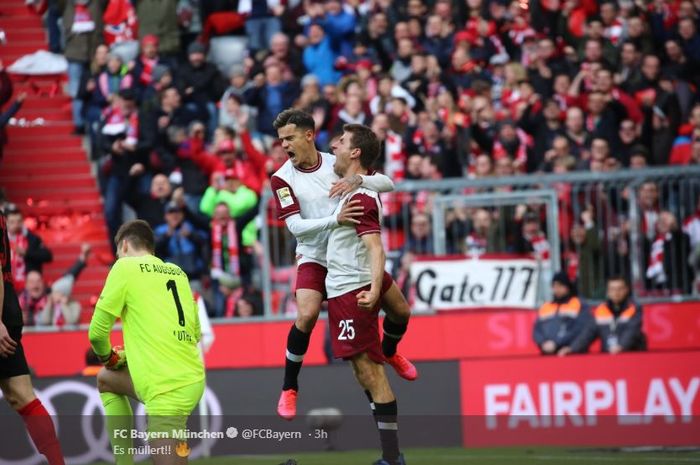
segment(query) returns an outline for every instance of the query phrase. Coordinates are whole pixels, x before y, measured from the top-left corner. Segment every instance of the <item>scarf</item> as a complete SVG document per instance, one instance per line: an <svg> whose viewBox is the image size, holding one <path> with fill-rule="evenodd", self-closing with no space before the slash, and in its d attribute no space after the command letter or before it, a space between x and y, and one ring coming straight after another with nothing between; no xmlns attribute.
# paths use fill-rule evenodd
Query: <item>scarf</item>
<svg viewBox="0 0 700 465"><path fill-rule="evenodd" d="M666 282L667 278L664 269L664 243L666 239L665 235L658 234L653 242L651 246L649 260L649 264L646 271L646 277L654 282L654 284L662 284Z"/></svg>
<svg viewBox="0 0 700 465"><path fill-rule="evenodd" d="M134 40L137 36L138 28L136 13L131 0L111 0L108 5L103 15L104 27L104 39L106 45Z"/></svg>
<svg viewBox="0 0 700 465"><path fill-rule="evenodd" d="M550 256L550 246L545 236L541 233L537 233L537 234L530 238L528 240L532 247L535 257L540 260L545 261L549 260Z"/></svg>
<svg viewBox="0 0 700 465"><path fill-rule="evenodd" d="M11 263L12 274L15 288L18 292L24 289L25 281L27 272L24 257L15 252L18 247L20 247L26 251L28 247L28 240L26 235L23 232L14 236L9 236Z"/></svg>
<svg viewBox="0 0 700 465"><path fill-rule="evenodd" d="M243 288L241 287L236 289L226 298L225 309L224 317L229 318L237 317L236 311L236 305L238 301L243 295Z"/></svg>
<svg viewBox="0 0 700 465"><path fill-rule="evenodd" d="M401 136L391 131L387 131L385 146L385 164L384 168L385 174L396 182L399 182L405 179L406 155L403 149L403 141ZM410 197L406 197L407 193L393 192L389 192L380 194L383 216L392 216L400 213L405 199L410 202Z"/></svg>
<svg viewBox="0 0 700 465"><path fill-rule="evenodd" d="M123 76L118 74L113 76L106 71L101 73L98 78L98 85L101 93L106 99L110 96L119 92L119 90L130 88L132 84L132 77L129 73Z"/></svg>
<svg viewBox="0 0 700 465"><path fill-rule="evenodd" d="M76 4L73 23L71 27L71 32L74 34L88 33L94 31L95 27L95 24L91 16L89 9L87 5L80 5Z"/></svg>
<svg viewBox="0 0 700 465"><path fill-rule="evenodd" d="M23 313L23 318L25 325L30 326L35 324L35 316L43 310L47 303L48 294L44 293L38 298L34 298L30 297L27 291L23 291L19 297L20 306Z"/></svg>
<svg viewBox="0 0 700 465"><path fill-rule="evenodd" d="M234 220L229 220L226 226L226 244L228 260L228 267L224 269L223 234L223 226L217 222L213 222L212 227L212 268L224 271L236 276L239 276L239 262L238 239Z"/></svg>
<svg viewBox="0 0 700 465"><path fill-rule="evenodd" d="M63 313L63 304L54 304L53 309L52 323L54 326L61 327L65 324L65 319Z"/></svg>
<svg viewBox="0 0 700 465"><path fill-rule="evenodd" d="M153 70L158 63L158 58L150 59L144 56L143 55L140 59L143 69L143 70L139 77L139 81L146 86L150 84L152 80L152 74Z"/></svg>

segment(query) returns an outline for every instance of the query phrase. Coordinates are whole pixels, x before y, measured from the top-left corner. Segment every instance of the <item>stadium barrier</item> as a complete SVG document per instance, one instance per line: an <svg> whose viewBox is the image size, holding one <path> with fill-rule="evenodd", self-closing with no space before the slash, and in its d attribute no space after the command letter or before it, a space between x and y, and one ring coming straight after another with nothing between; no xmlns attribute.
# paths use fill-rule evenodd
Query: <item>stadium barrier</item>
<svg viewBox="0 0 700 465"><path fill-rule="evenodd" d="M514 204L520 201L526 206L546 206L534 209L543 224L549 225L544 232L549 243L547 258L552 264L551 271L559 270L560 264L557 255L560 251L567 267L585 267L587 277L580 289L583 298L598 300L604 298L605 276L622 273L631 279L636 297L643 302L697 300L698 286L694 281L695 267L700 267L698 250L692 250L686 242L673 238L671 249L678 251L669 256L666 280L648 278L652 244L658 237L652 225L658 223L659 213L664 210L673 214L678 227L697 210L700 187L700 166L682 166L599 173L584 172L472 179L448 179L437 181L406 181L397 184L395 193L383 194L384 222L383 238L387 249L388 266L395 276L399 276L413 213L428 212L433 229L428 243L430 249L421 252L435 254L464 253L464 241L474 226L465 218L477 207L489 208L498 227L494 238L495 252L512 252L521 229L522 213ZM290 318L293 314L291 289L294 281L294 239L277 219L271 192L265 191L261 204L261 231L262 249L261 278L266 318ZM572 231L585 211L590 211L595 233L577 242ZM553 192L557 202L548 201ZM646 209L641 206L646 202L651 202Z"/></svg>
<svg viewBox="0 0 700 465"><path fill-rule="evenodd" d="M536 312L515 309L501 310L471 308L464 311L454 309L432 313L417 314L412 317L408 331L401 343L401 352L413 361L442 361L469 358L495 359L538 355L537 348L531 339ZM290 324L287 320L267 321L238 319L225 322L215 322L213 327L216 338L205 360L207 369L212 370L283 366L285 345ZM30 365L36 376L74 376L84 369L86 352L89 346L87 331L32 331L25 331L22 341ZM695 302L678 303L657 303L644 305L643 324L650 351L700 350L700 312ZM324 315L312 334L309 348L305 357L305 366L328 364L325 344L328 328ZM112 344L122 344L121 330L112 334ZM57 359L52 348L61 347L61 357ZM590 352L599 352L595 345Z"/></svg>
<svg viewBox="0 0 700 465"><path fill-rule="evenodd" d="M700 446L699 426L700 402L700 351L686 352L577 356L567 358L534 356L418 363L421 378L413 384L401 381L390 371L390 377L400 405L400 436L402 447L571 446ZM205 427L196 413L189 419L187 436L189 459L201 458L209 449L212 456L269 454L294 456L295 452L310 451L377 449L376 430L365 398L346 363L304 368L298 420L286 423L273 413L278 394L280 369L215 370L208 372L204 402L209 413ZM113 462L94 378L40 378L35 384L37 395L53 416L68 465L84 465L100 461ZM30 443L21 419L2 401L3 433L0 437L0 465L37 465L43 462ZM134 404L135 428L125 433L133 437L137 460L144 460L146 423L143 406Z"/></svg>

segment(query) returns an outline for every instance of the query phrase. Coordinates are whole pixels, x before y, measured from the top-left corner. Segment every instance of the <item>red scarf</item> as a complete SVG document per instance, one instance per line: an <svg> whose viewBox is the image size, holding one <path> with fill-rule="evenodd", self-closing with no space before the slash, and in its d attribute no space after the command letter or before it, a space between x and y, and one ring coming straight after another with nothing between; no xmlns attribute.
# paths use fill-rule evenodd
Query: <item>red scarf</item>
<svg viewBox="0 0 700 465"><path fill-rule="evenodd" d="M234 220L229 220L227 224L227 235L226 244L229 263L227 269L224 269L223 242L223 226L217 222L213 222L212 227L212 267L236 276L239 276L239 262L238 239Z"/></svg>
<svg viewBox="0 0 700 465"><path fill-rule="evenodd" d="M654 284L662 284L666 282L666 277L664 269L664 243L666 238L665 235L658 234L651 246L649 260L649 264L646 271L646 277L654 282Z"/></svg>
<svg viewBox="0 0 700 465"><path fill-rule="evenodd" d="M61 327L65 324L65 319L63 313L63 304L53 304L53 312L52 323L54 326Z"/></svg>
<svg viewBox="0 0 700 465"><path fill-rule="evenodd" d="M117 94L119 90L127 89L132 86L132 78L131 74L127 74L119 77L119 83L118 88L114 89L110 89L110 77L111 77L107 71L101 73L98 77L98 85L102 94L105 98L109 98L112 94Z"/></svg>
<svg viewBox="0 0 700 465"><path fill-rule="evenodd" d="M35 324L36 315L43 311L46 306L48 296L44 293L38 298L31 298L27 291L23 291L19 296L20 307L21 307L23 314L23 320L25 324L29 326Z"/></svg>
<svg viewBox="0 0 700 465"><path fill-rule="evenodd" d="M385 174L396 182L405 180L406 155L403 146L403 141L401 136L388 130L385 143ZM404 202L410 202L410 197L407 197L405 193L394 192L380 194L381 203L384 216L391 216L399 213Z"/></svg>
<svg viewBox="0 0 700 465"><path fill-rule="evenodd" d="M24 289L27 271L24 257L15 252L18 247L24 248L25 254L28 246L28 238L22 233L10 238L8 234L10 244L11 266L14 282L15 290L19 292Z"/></svg>
<svg viewBox="0 0 700 465"><path fill-rule="evenodd" d="M150 59L142 55L140 59L143 66L143 70L139 78L140 82L145 85L149 85L152 80L152 74L153 70L158 63L158 58Z"/></svg>
<svg viewBox="0 0 700 465"><path fill-rule="evenodd" d="M534 237L528 239L533 249L533 252L536 258L543 261L548 261L550 257L550 247L548 242L545 236L541 233L537 233Z"/></svg>
<svg viewBox="0 0 700 465"><path fill-rule="evenodd" d="M227 318L231 318L240 316L236 314L236 305L238 301L243 295L243 287L234 290L226 299L226 305L225 312L224 316Z"/></svg>
<svg viewBox="0 0 700 465"><path fill-rule="evenodd" d="M71 27L71 32L75 34L88 33L94 31L95 27L95 23L92 18L89 9L87 5L77 5L76 3L74 16L73 23Z"/></svg>
<svg viewBox="0 0 700 465"><path fill-rule="evenodd" d="M107 45L133 40L138 36L138 27L136 13L131 0L111 0L108 5L103 15L104 29L104 40Z"/></svg>

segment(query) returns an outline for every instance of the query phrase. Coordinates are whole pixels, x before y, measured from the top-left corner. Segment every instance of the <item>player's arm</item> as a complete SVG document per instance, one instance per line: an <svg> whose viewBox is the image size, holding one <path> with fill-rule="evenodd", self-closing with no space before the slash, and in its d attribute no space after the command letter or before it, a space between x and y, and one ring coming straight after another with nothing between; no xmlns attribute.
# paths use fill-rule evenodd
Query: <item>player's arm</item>
<svg viewBox="0 0 700 465"><path fill-rule="evenodd" d="M122 260L118 260L111 269L97 303L90 324L88 335L93 350L100 359L108 368L117 369L124 365L123 351L120 353L111 346L110 335L113 326L117 318L121 317L123 309L126 304L126 287L129 271Z"/></svg>
<svg viewBox="0 0 700 465"><path fill-rule="evenodd" d="M323 231L333 229L341 225L350 226L359 223L358 217L362 216L363 208L359 201L353 200L344 203L340 211L336 214L326 217L318 219L303 219L300 214L293 214L285 219L285 223L290 232L296 237L300 239L313 236Z"/></svg>
<svg viewBox="0 0 700 465"><path fill-rule="evenodd" d="M371 280L370 291L364 291L358 294L358 306L365 310L372 310L379 299L381 290L385 267L386 257L379 233L363 234L361 239L368 250L370 256Z"/></svg>
<svg viewBox="0 0 700 465"><path fill-rule="evenodd" d="M366 194L356 194L349 199L356 200L360 202L364 209L363 214L355 228L357 234L362 240L370 256L371 278L370 290L361 292L357 295L359 308L366 310L372 310L379 299L381 290L386 258L380 234L381 230L379 219L378 205L376 199Z"/></svg>
<svg viewBox="0 0 700 465"><path fill-rule="evenodd" d="M394 190L395 186L391 178L379 173L371 175L364 175L356 174L339 180L334 183L329 192L329 197L342 196L351 192L361 186L366 188L375 192L390 192Z"/></svg>
<svg viewBox="0 0 700 465"><path fill-rule="evenodd" d="M95 309L90 323L88 335L91 346L93 350L98 357L108 368L112 368L119 363L119 355L113 349L111 345L110 336L111 331L115 323L117 318L113 315L103 310Z"/></svg>

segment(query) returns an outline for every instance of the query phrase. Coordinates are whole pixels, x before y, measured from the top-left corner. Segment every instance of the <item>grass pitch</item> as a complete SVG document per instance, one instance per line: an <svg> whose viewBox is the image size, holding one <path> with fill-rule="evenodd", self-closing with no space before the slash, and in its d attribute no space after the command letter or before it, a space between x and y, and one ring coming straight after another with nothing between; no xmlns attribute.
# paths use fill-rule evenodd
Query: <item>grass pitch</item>
<svg viewBox="0 0 700 465"><path fill-rule="evenodd" d="M434 449L408 449L404 451L407 465L605 465L685 465L700 464L700 450L685 451L677 450L645 450L577 449L540 448L465 449L459 448L436 448ZM293 457L300 465L370 465L381 455L377 450L369 451L306 453L287 455L265 455L231 456L189 461L194 465L278 465Z"/></svg>

